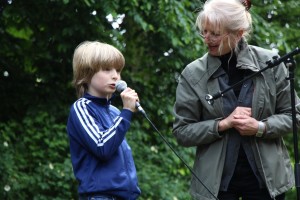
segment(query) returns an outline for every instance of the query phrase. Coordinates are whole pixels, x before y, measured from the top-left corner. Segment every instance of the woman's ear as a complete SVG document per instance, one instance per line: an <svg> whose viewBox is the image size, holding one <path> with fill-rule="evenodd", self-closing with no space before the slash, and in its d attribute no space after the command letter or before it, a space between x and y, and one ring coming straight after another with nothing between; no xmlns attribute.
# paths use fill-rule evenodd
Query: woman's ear
<svg viewBox="0 0 300 200"><path fill-rule="evenodd" d="M242 38L244 31L245 30L239 30L237 33L238 40L240 40Z"/></svg>

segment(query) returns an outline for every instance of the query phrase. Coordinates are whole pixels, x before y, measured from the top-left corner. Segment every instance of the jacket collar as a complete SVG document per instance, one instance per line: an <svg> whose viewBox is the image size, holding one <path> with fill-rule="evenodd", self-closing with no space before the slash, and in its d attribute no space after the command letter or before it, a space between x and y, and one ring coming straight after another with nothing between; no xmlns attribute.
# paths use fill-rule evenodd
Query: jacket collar
<svg viewBox="0 0 300 200"><path fill-rule="evenodd" d="M239 43L236 51L237 59L237 68L246 69L248 69L254 72L255 72L259 71L259 67L255 64L253 53L250 47L246 41L244 40L246 39L242 39Z"/></svg>
<svg viewBox="0 0 300 200"><path fill-rule="evenodd" d="M237 68L246 69L248 69L254 72L255 72L259 71L259 67L255 65L255 62L253 58L253 53L250 47L246 41L244 40L246 39L241 39L239 43L237 48L236 48L235 52L237 56ZM221 64L221 62L219 58L214 56L209 55L211 54L205 53L207 54L203 55L207 57L207 71L209 76L211 76L217 71Z"/></svg>
<svg viewBox="0 0 300 200"><path fill-rule="evenodd" d="M115 94L113 94L113 95L110 99L102 98L90 95L89 93L85 93L83 97L88 99L94 102L95 103L102 105L110 105L112 100L113 98L114 100Z"/></svg>

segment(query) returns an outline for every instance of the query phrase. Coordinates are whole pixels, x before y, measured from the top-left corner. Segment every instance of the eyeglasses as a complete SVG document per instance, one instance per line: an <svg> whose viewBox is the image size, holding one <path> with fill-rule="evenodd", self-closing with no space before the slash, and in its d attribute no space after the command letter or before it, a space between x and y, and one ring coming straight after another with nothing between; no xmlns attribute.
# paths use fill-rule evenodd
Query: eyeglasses
<svg viewBox="0 0 300 200"><path fill-rule="evenodd" d="M208 38L209 35L210 40L214 42L218 41L229 35L229 33L221 35L221 34L216 33L212 32L205 31L200 33L200 37L204 39Z"/></svg>

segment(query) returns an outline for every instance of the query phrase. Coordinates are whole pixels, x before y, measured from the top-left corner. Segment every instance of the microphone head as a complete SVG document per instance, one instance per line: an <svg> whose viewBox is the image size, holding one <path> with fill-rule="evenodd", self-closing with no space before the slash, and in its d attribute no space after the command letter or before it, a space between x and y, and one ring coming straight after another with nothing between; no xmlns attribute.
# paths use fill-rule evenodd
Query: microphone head
<svg viewBox="0 0 300 200"><path fill-rule="evenodd" d="M125 81L121 80L119 80L118 82L117 80L116 87L116 91L120 93L126 89L127 87L127 83Z"/></svg>

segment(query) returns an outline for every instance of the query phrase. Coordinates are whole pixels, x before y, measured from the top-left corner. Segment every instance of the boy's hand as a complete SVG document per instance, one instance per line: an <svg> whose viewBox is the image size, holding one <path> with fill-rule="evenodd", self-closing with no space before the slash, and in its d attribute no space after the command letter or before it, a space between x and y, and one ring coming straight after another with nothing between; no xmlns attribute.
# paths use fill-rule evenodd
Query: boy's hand
<svg viewBox="0 0 300 200"><path fill-rule="evenodd" d="M123 109L127 109L133 111L131 112L135 112L137 111L136 106L136 102L140 101L139 100L138 95L135 91L136 90L134 90L129 87L127 87L120 95L122 99L123 105Z"/></svg>

